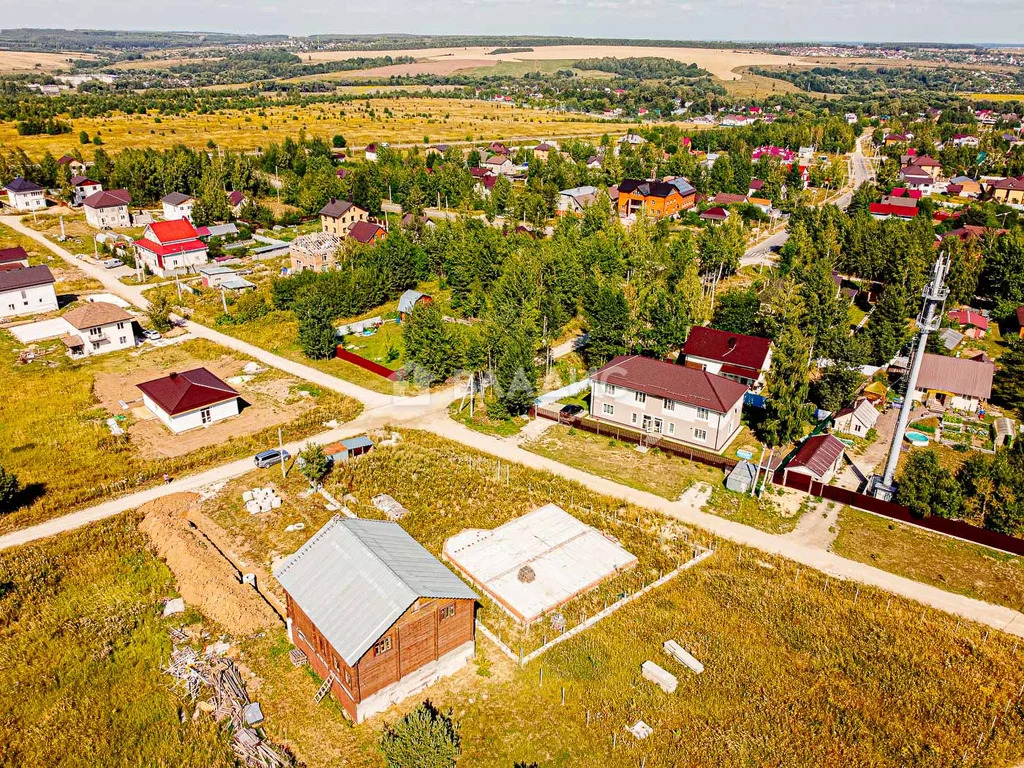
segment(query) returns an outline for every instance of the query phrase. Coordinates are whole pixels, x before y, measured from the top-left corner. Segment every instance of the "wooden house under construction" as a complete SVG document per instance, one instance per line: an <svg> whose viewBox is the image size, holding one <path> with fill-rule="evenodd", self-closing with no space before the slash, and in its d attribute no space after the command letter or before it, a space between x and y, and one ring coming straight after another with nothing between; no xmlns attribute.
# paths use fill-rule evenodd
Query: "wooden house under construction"
<svg viewBox="0 0 1024 768"><path fill-rule="evenodd" d="M274 573L286 593L288 634L293 644L304 652L314 670L325 681L323 691L330 690L357 724L463 667L475 653L475 608L478 597L468 586L394 522L334 517Z"/></svg>

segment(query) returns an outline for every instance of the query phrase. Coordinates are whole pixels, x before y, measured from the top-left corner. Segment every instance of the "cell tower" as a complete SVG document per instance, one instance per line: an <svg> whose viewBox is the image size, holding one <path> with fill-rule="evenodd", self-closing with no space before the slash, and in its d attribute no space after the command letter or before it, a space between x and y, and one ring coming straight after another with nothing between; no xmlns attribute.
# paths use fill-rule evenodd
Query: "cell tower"
<svg viewBox="0 0 1024 768"><path fill-rule="evenodd" d="M904 397L897 426L893 435L884 474L873 476L870 485L870 493L879 499L890 500L895 492L894 478L905 432L913 406L913 397L927 345L928 336L939 329L943 312L943 307L949 291L945 286L945 280L949 270L949 258L941 252L934 266L932 278L923 290L922 310L917 319L918 327L918 335L911 352L911 359Z"/></svg>

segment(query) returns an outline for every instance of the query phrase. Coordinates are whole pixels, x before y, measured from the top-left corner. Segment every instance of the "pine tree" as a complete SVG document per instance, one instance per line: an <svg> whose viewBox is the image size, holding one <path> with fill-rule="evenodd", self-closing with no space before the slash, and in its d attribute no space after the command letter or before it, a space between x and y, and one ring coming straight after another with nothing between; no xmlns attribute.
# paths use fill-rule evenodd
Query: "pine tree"
<svg viewBox="0 0 1024 768"><path fill-rule="evenodd" d="M18 479L16 475L8 471L0 464L0 513L11 511L21 487Z"/></svg>
<svg viewBox="0 0 1024 768"><path fill-rule="evenodd" d="M777 339L771 367L766 380L766 394L765 417L760 427L762 439L770 446L777 447L790 442L802 434L809 391L809 371L808 358L811 344L795 325L789 325Z"/></svg>
<svg viewBox="0 0 1024 768"><path fill-rule="evenodd" d="M304 290L296 304L295 312L298 323L298 341L305 355L311 359L318 360L332 358L336 354L337 338L333 323L334 317L330 304L322 291L315 285Z"/></svg>
<svg viewBox="0 0 1024 768"><path fill-rule="evenodd" d="M585 308L589 340L583 352L589 365L602 365L617 355L624 354L626 350L625 337L629 327L629 308L624 294L621 289L602 283L594 294L592 305Z"/></svg>
<svg viewBox="0 0 1024 768"><path fill-rule="evenodd" d="M534 402L536 395L536 378L534 361L535 351L535 342L530 329L525 322L517 322L507 329L496 352L495 376L499 395L495 416L515 416L526 412Z"/></svg>
<svg viewBox="0 0 1024 768"><path fill-rule="evenodd" d="M413 378L419 383L428 386L445 381L458 371L462 364L463 354L454 331L445 324L439 307L432 302L418 304L409 317L403 331L407 365L413 369Z"/></svg>
<svg viewBox="0 0 1024 768"><path fill-rule="evenodd" d="M388 768L454 768L461 752L459 726L452 718L452 712L442 713L427 700L395 724L386 725L378 746Z"/></svg>
<svg viewBox="0 0 1024 768"><path fill-rule="evenodd" d="M877 305L871 315L867 327L867 337L869 341L871 362L882 365L892 359L908 341L910 333L908 324L906 292L900 284L890 283L883 290Z"/></svg>

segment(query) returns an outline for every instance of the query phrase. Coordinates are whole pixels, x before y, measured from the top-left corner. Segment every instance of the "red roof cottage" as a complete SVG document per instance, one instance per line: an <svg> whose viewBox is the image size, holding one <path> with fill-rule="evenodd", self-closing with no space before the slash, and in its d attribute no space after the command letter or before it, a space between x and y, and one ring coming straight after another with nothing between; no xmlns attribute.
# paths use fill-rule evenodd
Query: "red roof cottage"
<svg viewBox="0 0 1024 768"><path fill-rule="evenodd" d="M682 350L686 367L709 372L732 379L755 391L760 390L764 383L764 378L771 364L772 346L770 339L732 333L708 327L694 326Z"/></svg>
<svg viewBox="0 0 1024 768"><path fill-rule="evenodd" d="M601 422L717 452L725 448L740 430L740 415L746 386L722 376L655 359L633 355L617 357L592 375L591 416Z"/></svg>
<svg viewBox="0 0 1024 768"><path fill-rule="evenodd" d="M199 238L198 232L188 219L179 219L170 221L157 222L147 226L141 238L136 243L137 254L144 265L154 274L164 277L196 271L208 262L207 247Z"/></svg>
<svg viewBox="0 0 1024 768"><path fill-rule="evenodd" d="M784 469L785 474L798 473L808 475L814 480L826 484L830 482L841 466L845 450L845 444L837 438L829 434L819 434L808 437Z"/></svg>
<svg viewBox="0 0 1024 768"><path fill-rule="evenodd" d="M142 392L144 405L173 432L178 433L198 427L205 427L215 422L240 414L239 393L208 370L201 367L183 372L172 372L167 376L138 384L138 389Z"/></svg>

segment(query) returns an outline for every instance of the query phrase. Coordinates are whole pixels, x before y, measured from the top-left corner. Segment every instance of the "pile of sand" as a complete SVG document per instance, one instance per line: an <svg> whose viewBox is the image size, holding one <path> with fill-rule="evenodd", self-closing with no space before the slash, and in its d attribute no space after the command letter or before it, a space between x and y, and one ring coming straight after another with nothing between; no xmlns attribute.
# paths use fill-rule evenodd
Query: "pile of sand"
<svg viewBox="0 0 1024 768"><path fill-rule="evenodd" d="M279 623L280 619L253 588L240 582L238 571L188 519L188 513L199 506L199 495L191 493L177 493L155 500L139 508L144 517L138 528L148 539L159 557L164 560L175 576L178 589L186 604L196 607L202 614L235 635L251 635Z"/></svg>

